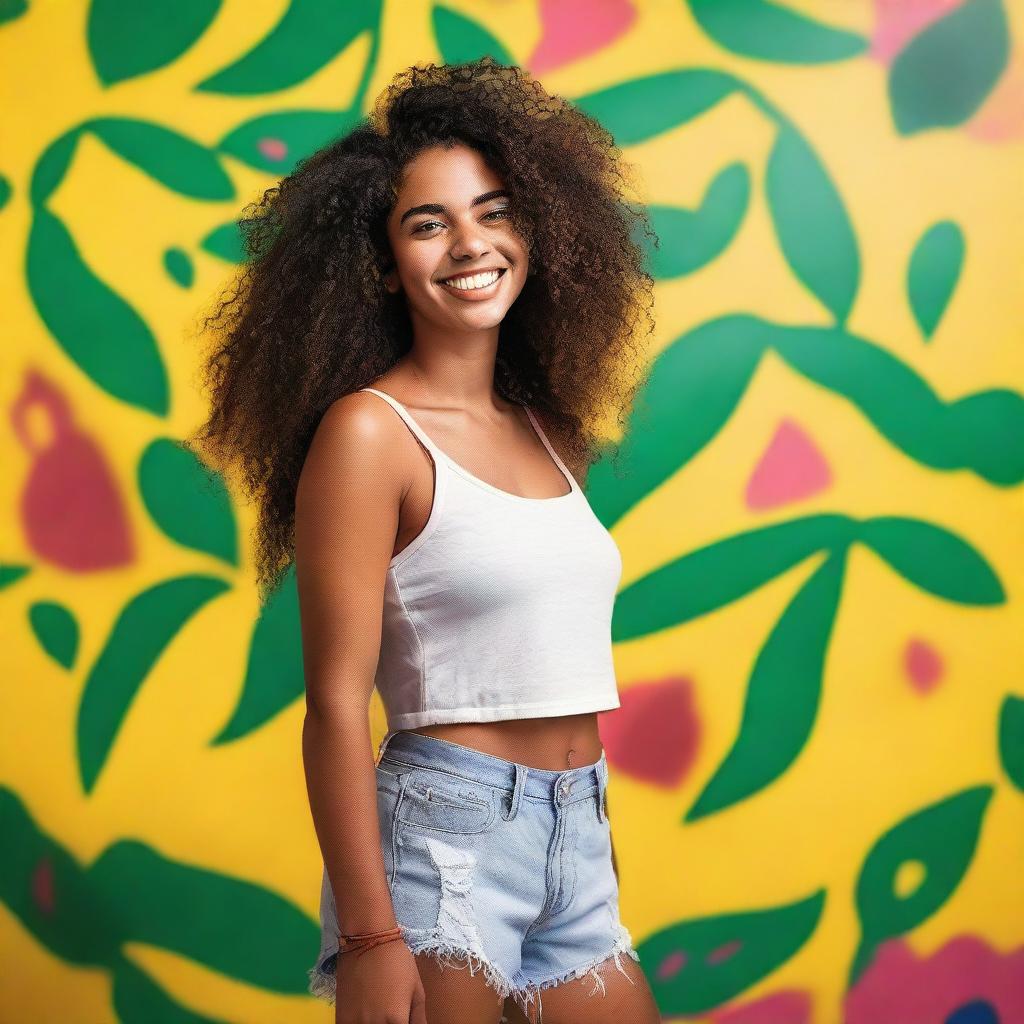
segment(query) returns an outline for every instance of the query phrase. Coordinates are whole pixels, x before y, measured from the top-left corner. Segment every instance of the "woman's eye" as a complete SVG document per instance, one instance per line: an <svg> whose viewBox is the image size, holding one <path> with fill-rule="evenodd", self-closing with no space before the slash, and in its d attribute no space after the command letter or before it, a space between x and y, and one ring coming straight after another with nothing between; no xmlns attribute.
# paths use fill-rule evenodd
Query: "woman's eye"
<svg viewBox="0 0 1024 1024"><path fill-rule="evenodd" d="M413 233L417 233L425 229L436 225L441 226L440 222L434 221L425 222L417 226L413 231ZM502 208L490 212L483 218L486 220L491 217L508 214L508 208Z"/></svg>

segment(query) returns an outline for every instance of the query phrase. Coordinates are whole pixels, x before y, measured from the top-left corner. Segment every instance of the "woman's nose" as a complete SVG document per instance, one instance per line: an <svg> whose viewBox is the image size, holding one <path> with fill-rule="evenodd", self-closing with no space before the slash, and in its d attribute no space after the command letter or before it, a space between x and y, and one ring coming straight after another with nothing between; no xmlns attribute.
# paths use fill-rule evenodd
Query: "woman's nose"
<svg viewBox="0 0 1024 1024"><path fill-rule="evenodd" d="M472 225L461 229L456 229L451 248L452 255L457 257L461 253L475 256L488 252L487 242L478 226Z"/></svg>

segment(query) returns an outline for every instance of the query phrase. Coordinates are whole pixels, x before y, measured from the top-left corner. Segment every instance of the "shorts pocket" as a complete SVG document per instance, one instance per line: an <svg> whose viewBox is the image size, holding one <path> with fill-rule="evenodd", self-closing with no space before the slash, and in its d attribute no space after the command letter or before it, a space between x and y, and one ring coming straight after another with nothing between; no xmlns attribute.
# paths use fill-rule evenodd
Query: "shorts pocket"
<svg viewBox="0 0 1024 1024"><path fill-rule="evenodd" d="M439 833L476 834L488 831L495 822L497 810L497 795L493 790L443 772L417 767L404 774L396 817L400 825Z"/></svg>

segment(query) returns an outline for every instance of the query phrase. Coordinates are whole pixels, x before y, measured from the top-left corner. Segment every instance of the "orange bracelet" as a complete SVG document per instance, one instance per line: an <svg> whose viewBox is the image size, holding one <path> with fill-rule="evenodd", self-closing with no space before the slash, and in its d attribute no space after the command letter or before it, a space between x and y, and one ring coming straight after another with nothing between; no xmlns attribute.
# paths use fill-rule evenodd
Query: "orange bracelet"
<svg viewBox="0 0 1024 1024"><path fill-rule="evenodd" d="M399 925L392 928L377 932L348 935L339 935L339 953L355 952L359 955L379 944L402 938L402 933Z"/></svg>

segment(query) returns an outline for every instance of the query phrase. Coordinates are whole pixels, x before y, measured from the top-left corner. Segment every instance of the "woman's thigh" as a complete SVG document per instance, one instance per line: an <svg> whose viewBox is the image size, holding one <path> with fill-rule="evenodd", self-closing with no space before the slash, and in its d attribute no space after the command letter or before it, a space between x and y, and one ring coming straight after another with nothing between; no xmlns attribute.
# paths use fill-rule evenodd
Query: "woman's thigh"
<svg viewBox="0 0 1024 1024"><path fill-rule="evenodd" d="M622 973L616 968L611 958L598 968L604 991L594 993L594 981L590 977L578 978L543 990L543 1024L578 1024L582 1021L592 1024L661 1024L661 1015L647 979L639 964L629 957L621 957ZM521 1009L510 1000L504 1006L504 1024L536 1024L538 1019L536 1006L530 1005L529 1016L524 1015Z"/></svg>
<svg viewBox="0 0 1024 1024"><path fill-rule="evenodd" d="M414 955L426 998L426 1024L499 1024L503 1011L503 999L479 972L470 973L466 963L442 965L433 951ZM458 965L463 969L452 969Z"/></svg>

